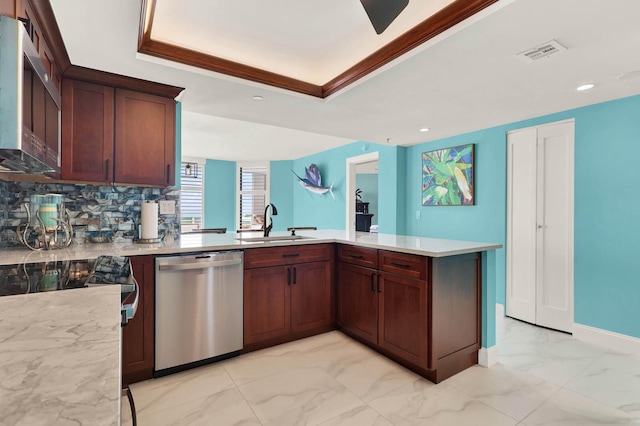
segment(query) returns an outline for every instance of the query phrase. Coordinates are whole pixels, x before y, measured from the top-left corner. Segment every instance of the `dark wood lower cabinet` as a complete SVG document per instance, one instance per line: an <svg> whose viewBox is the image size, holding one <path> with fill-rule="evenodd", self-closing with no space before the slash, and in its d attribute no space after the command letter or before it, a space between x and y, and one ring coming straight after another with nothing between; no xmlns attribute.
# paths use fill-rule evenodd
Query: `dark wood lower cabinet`
<svg viewBox="0 0 640 426"><path fill-rule="evenodd" d="M342 261L337 264L338 326L341 330L431 380L437 383L477 363L480 346L480 254L471 254L438 258L415 259L415 264L422 264L420 271L412 266L411 255L400 255L405 258L402 262L389 262L390 266L406 264L409 276L362 267ZM390 253L380 251L379 268L386 268L384 258ZM424 276L426 280L413 277Z"/></svg>
<svg viewBox="0 0 640 426"><path fill-rule="evenodd" d="M290 247L271 249L272 266L268 266L269 256L261 249L245 250L244 280L244 353L335 329L336 321L339 329L383 354L437 383L477 363L481 341L480 280L480 253L436 258L394 253L375 249L339 247L335 282L333 256L326 245L308 249ZM136 256L131 258L135 276L140 286L140 301L136 315L123 330L123 359L122 368L124 385L152 378L154 364L154 256ZM282 264L301 255L305 249L308 257L322 260ZM257 264L265 266L246 268Z"/></svg>
<svg viewBox="0 0 640 426"><path fill-rule="evenodd" d="M337 323L343 329L363 340L375 345L378 340L378 308L377 275L376 270L346 263L339 261L337 271L337 279L338 283L337 290Z"/></svg>
<svg viewBox="0 0 640 426"><path fill-rule="evenodd" d="M378 346L412 363L427 368L427 306L428 298L426 282L415 279L387 273L380 273Z"/></svg>
<svg viewBox="0 0 640 426"><path fill-rule="evenodd" d="M291 330L290 319L290 305L291 293L289 287L288 275L290 271L290 266L277 266L244 270L244 341L245 345L289 335Z"/></svg>
<svg viewBox="0 0 640 426"><path fill-rule="evenodd" d="M431 364L439 369L442 374L448 370L452 372L449 376L469 366L477 363L477 352L481 346L481 335L480 331L481 319L481 277L480 254L470 254L433 259L432 288L432 313L431 317L432 357Z"/></svg>
<svg viewBox="0 0 640 426"><path fill-rule="evenodd" d="M329 325L333 322L332 317L332 285L331 262L322 261L295 265L291 266L291 315L291 332L295 333L313 329L323 326Z"/></svg>
<svg viewBox="0 0 640 426"><path fill-rule="evenodd" d="M314 262L245 269L244 276L244 350L249 351L318 333L334 328L332 261L327 261Z"/></svg>
<svg viewBox="0 0 640 426"><path fill-rule="evenodd" d="M134 318L122 329L122 381L123 387L129 384L149 379L152 377L154 365L154 288L154 256L133 256L131 260L134 275L139 285L140 295L138 308Z"/></svg>

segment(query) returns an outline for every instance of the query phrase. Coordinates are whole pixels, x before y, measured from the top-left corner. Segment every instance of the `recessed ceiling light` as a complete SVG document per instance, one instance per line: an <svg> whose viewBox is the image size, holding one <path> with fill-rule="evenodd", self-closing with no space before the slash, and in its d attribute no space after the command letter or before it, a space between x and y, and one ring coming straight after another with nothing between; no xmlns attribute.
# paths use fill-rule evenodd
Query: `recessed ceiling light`
<svg viewBox="0 0 640 426"><path fill-rule="evenodd" d="M430 131L430 128L428 128L424 127L426 128L422 128L418 131L422 132L426 132Z"/></svg>
<svg viewBox="0 0 640 426"><path fill-rule="evenodd" d="M254 95L253 98L253 100L258 101L262 101L264 99L263 96L258 95Z"/></svg>
<svg viewBox="0 0 640 426"><path fill-rule="evenodd" d="M585 84L577 87L576 90L579 91L585 91L591 89L596 85L590 83L589 84Z"/></svg>

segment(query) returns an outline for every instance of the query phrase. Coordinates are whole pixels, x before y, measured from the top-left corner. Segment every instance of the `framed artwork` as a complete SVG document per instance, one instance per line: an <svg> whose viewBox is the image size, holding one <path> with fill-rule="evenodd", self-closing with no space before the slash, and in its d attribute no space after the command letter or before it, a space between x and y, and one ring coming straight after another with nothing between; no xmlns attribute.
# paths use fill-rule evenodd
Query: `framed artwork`
<svg viewBox="0 0 640 426"><path fill-rule="evenodd" d="M435 150L422 153L422 206L444 206L475 205L474 188L474 144L468 144L448 148Z"/></svg>

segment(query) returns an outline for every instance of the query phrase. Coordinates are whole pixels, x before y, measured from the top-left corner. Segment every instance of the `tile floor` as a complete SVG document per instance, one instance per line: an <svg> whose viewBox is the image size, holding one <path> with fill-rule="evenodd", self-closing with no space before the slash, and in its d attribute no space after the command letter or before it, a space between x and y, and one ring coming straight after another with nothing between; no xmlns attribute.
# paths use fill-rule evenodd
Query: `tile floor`
<svg viewBox="0 0 640 426"><path fill-rule="evenodd" d="M326 426L445 425L640 425L640 358L611 352L576 340L568 335L536 327L507 318L499 318L497 328L500 363L489 369L475 366L437 385L433 384L336 331L252 353L197 369L132 385L140 426L185 425L321 425ZM130 420L125 418L123 424L130 424Z"/></svg>

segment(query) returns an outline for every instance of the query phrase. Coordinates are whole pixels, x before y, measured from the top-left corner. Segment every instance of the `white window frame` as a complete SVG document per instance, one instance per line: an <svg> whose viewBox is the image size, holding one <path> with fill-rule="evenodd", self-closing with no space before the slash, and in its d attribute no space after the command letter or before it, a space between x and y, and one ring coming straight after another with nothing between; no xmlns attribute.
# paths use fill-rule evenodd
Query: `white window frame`
<svg viewBox="0 0 640 426"><path fill-rule="evenodd" d="M236 162L236 212L235 216L236 226L236 230L240 230L242 225L240 217L240 198L241 194L252 195L259 195L264 192L265 196L265 205L268 205L270 201L270 161L245 161L245 162ZM266 168L266 182L265 191L240 191L240 178L241 180L240 169L250 167L262 167Z"/></svg>
<svg viewBox="0 0 640 426"><path fill-rule="evenodd" d="M180 216L179 220L180 226L180 232L187 232L198 227L204 228L205 214L205 197L206 193L205 186L205 170L204 166L207 159L194 157L181 157L180 167L181 179L182 177L182 163L186 162L197 163L199 171L202 177L202 187L195 186L183 185L181 180L181 190L202 191L201 216L201 223L198 225L183 225L182 220L182 208L180 211Z"/></svg>

